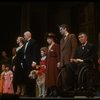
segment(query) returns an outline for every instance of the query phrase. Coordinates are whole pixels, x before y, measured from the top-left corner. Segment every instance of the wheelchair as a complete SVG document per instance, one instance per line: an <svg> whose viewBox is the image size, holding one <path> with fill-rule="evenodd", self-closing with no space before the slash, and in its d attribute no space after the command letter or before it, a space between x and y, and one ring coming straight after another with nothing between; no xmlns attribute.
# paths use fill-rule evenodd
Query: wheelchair
<svg viewBox="0 0 100 100"><path fill-rule="evenodd" d="M85 66L81 67L80 71L78 73L77 78L78 76L77 81L77 86L78 84L77 88L77 92L76 90L77 94L76 95L78 94L79 95L94 96L95 92L95 86L93 85L95 85L94 81L95 83L96 74L96 70L95 65L91 66L92 65L83 65Z"/></svg>

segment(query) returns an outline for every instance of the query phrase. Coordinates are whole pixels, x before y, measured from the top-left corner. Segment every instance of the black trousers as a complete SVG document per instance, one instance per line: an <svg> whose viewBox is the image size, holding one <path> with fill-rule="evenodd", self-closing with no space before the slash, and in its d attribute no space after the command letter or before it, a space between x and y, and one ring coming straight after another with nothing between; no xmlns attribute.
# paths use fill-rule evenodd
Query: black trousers
<svg viewBox="0 0 100 100"><path fill-rule="evenodd" d="M33 97L37 96L36 95L36 80L34 79L28 79L26 86L26 91L28 92L26 92L28 96Z"/></svg>
<svg viewBox="0 0 100 100"><path fill-rule="evenodd" d="M75 77L76 79L75 74L76 69L73 63L69 63L65 65L64 65L62 69L61 70L61 74L62 84L62 88L63 90L67 90L74 89L75 81L76 80Z"/></svg>
<svg viewBox="0 0 100 100"><path fill-rule="evenodd" d="M24 59L23 67L24 69L25 80L25 84L26 88L25 91L26 89L25 93L27 96L34 97L36 96L36 79L31 79L29 78L29 74L32 69L31 64L30 67Z"/></svg>

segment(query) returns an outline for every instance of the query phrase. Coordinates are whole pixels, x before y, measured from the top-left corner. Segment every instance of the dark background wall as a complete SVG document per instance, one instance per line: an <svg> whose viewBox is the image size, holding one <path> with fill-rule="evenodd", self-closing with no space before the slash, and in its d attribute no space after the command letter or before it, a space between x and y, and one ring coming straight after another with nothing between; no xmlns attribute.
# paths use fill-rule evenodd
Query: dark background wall
<svg viewBox="0 0 100 100"><path fill-rule="evenodd" d="M48 32L53 32L57 34L58 39L60 39L61 36L60 35L58 26L64 23L69 25L73 33L77 35L78 33L82 31L86 32L89 36L89 40L97 45L98 43L98 33L100 33L100 11L100 7L99 3L91 2L49 2L45 2L41 1L43 2L0 2L0 51L5 50L9 53L10 56L12 47L16 46L16 39L18 35L22 35L23 37L23 33L28 30L32 32L32 34L33 38L37 40L39 43L40 47L46 45L46 39L45 37Z"/></svg>
<svg viewBox="0 0 100 100"><path fill-rule="evenodd" d="M20 13L21 6L19 4L15 3L8 3L10 2L6 3L0 2L0 51L5 50L6 50L9 54L13 46L15 46L16 37L20 34L20 21L21 11Z"/></svg>

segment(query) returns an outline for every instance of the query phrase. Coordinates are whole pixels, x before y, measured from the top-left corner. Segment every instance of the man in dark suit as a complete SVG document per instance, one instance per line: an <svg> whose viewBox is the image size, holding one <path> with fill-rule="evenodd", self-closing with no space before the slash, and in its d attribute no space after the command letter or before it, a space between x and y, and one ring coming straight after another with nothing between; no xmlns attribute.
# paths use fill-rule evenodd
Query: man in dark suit
<svg viewBox="0 0 100 100"><path fill-rule="evenodd" d="M35 79L31 79L29 78L29 74L32 69L32 65L31 67L32 63L32 62L36 62L37 64L38 60L38 57L39 59L38 54L39 53L38 50L39 52L38 47L38 43L34 40L32 38L32 34L28 31L27 30L24 34L24 39L25 37L26 42L24 46L24 52L23 50L24 54L24 55L23 59L24 58L23 62L23 66L25 70L26 84L26 94L29 96L35 96L36 88L35 89L36 85L36 80Z"/></svg>
<svg viewBox="0 0 100 100"><path fill-rule="evenodd" d="M69 71L72 71L72 68L74 70L73 73L75 72L76 73L77 71L77 75L78 77L81 69L82 71L82 68L86 66L87 68L88 66L90 72L92 67L93 69L94 64L95 66L97 62L97 57L96 50L93 44L89 43L88 40L87 35L86 34L82 32L82 34L81 32L78 36L79 41L81 44L77 49L75 55L75 59L71 59L71 62L73 62L73 65ZM82 83L77 84L78 86L78 88L83 88ZM90 82L89 84L91 84Z"/></svg>
<svg viewBox="0 0 100 100"><path fill-rule="evenodd" d="M77 47L77 40L75 35L70 33L69 28L67 25L63 24L59 26L59 29L62 36L63 36L60 42L60 51L61 57L60 64L59 68L60 66L62 73L61 72L62 83L62 87L63 91L65 91L69 90L73 88L72 84L73 82L72 81L74 80L70 79L70 76L68 76L72 74L69 74L68 70L67 70L70 66L70 59L73 59L74 57L75 52Z"/></svg>

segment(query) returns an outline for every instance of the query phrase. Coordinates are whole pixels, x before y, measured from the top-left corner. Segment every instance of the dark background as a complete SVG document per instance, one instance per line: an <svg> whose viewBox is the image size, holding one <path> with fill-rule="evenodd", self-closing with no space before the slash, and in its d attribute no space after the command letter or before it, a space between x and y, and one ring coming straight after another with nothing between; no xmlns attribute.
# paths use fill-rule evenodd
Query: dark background
<svg viewBox="0 0 100 100"><path fill-rule="evenodd" d="M28 30L32 32L33 38L37 40L39 43L39 45L40 47L46 45L46 39L45 37L48 32L54 32L57 36L58 40L60 40L61 36L59 32L59 28L57 27L61 24L65 24L64 23L70 26L71 32L77 35L78 35L78 33L82 31L87 33L89 37L89 41L95 43L95 44L98 49L98 35L100 32L100 2L88 2L66 1L60 2L62 1L50 2L41 1L37 2L36 1L32 2L33 1L27 2L5 2L1 1L3 2L0 2L0 52L3 50L5 50L8 54L10 57L12 48L16 46L16 40L17 36L22 35L23 37L23 33Z"/></svg>

